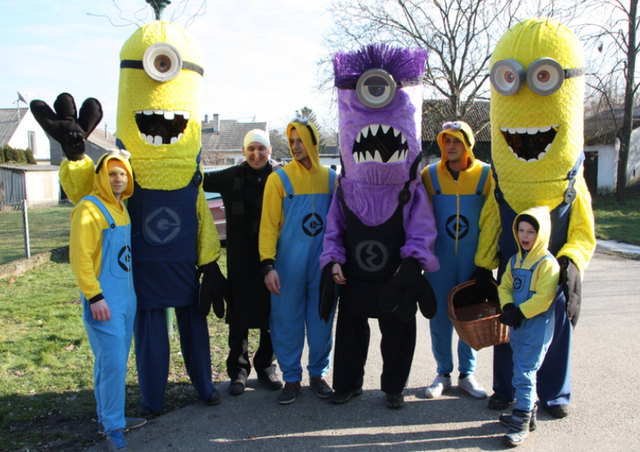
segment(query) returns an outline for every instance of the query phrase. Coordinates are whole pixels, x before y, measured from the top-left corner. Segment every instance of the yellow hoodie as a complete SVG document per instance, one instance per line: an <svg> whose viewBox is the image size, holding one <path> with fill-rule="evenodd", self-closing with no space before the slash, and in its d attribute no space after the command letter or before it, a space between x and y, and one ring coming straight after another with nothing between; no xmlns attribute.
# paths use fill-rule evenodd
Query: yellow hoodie
<svg viewBox="0 0 640 452"><path fill-rule="evenodd" d="M549 210L547 206L541 206L528 209L517 215L513 225L513 231L519 250L516 254L516 262L514 268L530 269L536 262L541 261L533 272L531 279L530 290L533 294L530 298L519 306L522 313L526 318L531 318L548 310L554 300L559 282L560 268L555 258L549 253L548 248L551 228ZM517 230L518 220L524 214L529 215L536 219L539 225L537 237L529 253L524 253L518 240ZM509 260L499 286L498 291L501 307L513 302L513 277L511 269L511 260ZM540 260L544 255L549 255L548 258Z"/></svg>
<svg viewBox="0 0 640 452"><path fill-rule="evenodd" d="M108 222L98 207L92 201L82 200L74 208L71 214L70 253L70 264L83 295L89 300L101 295L102 291L98 278L100 274L102 262L102 231L108 228ZM94 178L92 195L97 197L105 206L113 218L117 226L121 226L130 224L129 214L122 201L130 197L133 192L133 174L128 160L118 155L106 154L97 163L98 172L94 172ZM120 201L116 200L111 189L109 178L108 164L109 160L118 160L123 164L128 174L128 184L126 189L123 193Z"/></svg>
<svg viewBox="0 0 640 452"><path fill-rule="evenodd" d="M287 127L287 136L290 140L292 129L296 129L301 138L312 165L308 171L300 162L294 159L283 168L289 179L296 195L305 194L322 194L331 193L335 187L328 188L329 174L329 168L321 164L319 158L317 141L318 133L314 125L310 122L304 123L293 120ZM286 193L281 179L275 171L269 175L265 187L259 235L259 249L261 262L267 259L275 260L277 243L284 220L282 201ZM314 144L309 128L311 128L316 138L316 144ZM288 145L290 152L293 158L292 145Z"/></svg>

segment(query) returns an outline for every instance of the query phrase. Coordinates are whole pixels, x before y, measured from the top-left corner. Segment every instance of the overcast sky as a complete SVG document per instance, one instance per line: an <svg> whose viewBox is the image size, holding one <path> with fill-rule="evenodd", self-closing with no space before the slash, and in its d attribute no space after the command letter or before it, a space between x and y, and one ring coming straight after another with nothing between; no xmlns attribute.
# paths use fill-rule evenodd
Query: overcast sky
<svg viewBox="0 0 640 452"><path fill-rule="evenodd" d="M318 62L327 52L322 43L331 26L331 17L324 11L330 0L295 1L291 0L206 0L173 0L163 14L163 20L171 20L187 29L199 44L205 59L203 114L217 113L224 119L268 121L271 128L282 128L293 117L295 110L307 105L317 113L319 122L335 123L331 90L320 93L317 89L320 80ZM121 46L137 27L153 19L151 9L144 0L93 0L53 1L31 0L0 0L0 53L3 57L0 72L0 108L16 107L17 90L29 101L40 98L51 105L59 92L68 91L75 97L79 106L86 97L97 97L103 105L105 116L99 127L115 132L115 123L119 69L119 54Z"/></svg>

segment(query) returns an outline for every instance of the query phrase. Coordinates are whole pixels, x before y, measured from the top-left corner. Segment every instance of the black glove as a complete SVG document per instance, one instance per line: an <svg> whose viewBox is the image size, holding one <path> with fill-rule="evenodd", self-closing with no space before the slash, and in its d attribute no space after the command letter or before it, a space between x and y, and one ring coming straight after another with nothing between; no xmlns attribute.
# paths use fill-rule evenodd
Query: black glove
<svg viewBox="0 0 640 452"><path fill-rule="evenodd" d="M557 259L560 266L560 273L559 284L561 285L566 301L566 311L567 317L571 322L574 327L576 326L581 308L581 284L580 273L576 265L566 256L562 256Z"/></svg>
<svg viewBox="0 0 640 452"><path fill-rule="evenodd" d="M322 318L327 324L336 301L336 284L333 279L332 268L335 262L330 262L323 267L320 284L319 305L319 313L321 320Z"/></svg>
<svg viewBox="0 0 640 452"><path fill-rule="evenodd" d="M69 160L81 160L85 151L85 141L103 117L103 112L99 101L94 98L87 98L83 103L78 117L75 103L73 97L67 93L61 93L53 104L55 112L44 102L40 100L33 100L29 105L35 118L42 128L61 145L63 151Z"/></svg>
<svg viewBox="0 0 640 452"><path fill-rule="evenodd" d="M525 318L520 309L515 307L514 303L510 303L505 305L503 309L503 313L499 316L498 320L502 323L511 327L515 329L519 328L522 322Z"/></svg>
<svg viewBox="0 0 640 452"><path fill-rule="evenodd" d="M212 304L214 313L218 318L223 318L225 310L224 299L229 297L229 287L228 282L222 273L216 261L202 266L198 270L202 275L202 279L199 291L199 306L201 313L205 316L209 314Z"/></svg>
<svg viewBox="0 0 640 452"><path fill-rule="evenodd" d="M429 315L432 311L435 316L435 297L430 285L423 275L418 261L414 258L407 258L402 261L397 271L382 287L379 296L379 304L383 312L393 312L398 310L397 315L401 320L406 321L412 319L417 309L416 302L420 302L422 312L423 308Z"/></svg>
<svg viewBox="0 0 640 452"><path fill-rule="evenodd" d="M497 282L493 276L492 271L482 267L477 267L471 276L469 280L476 280L476 289L482 298L490 300L498 300L497 289Z"/></svg>

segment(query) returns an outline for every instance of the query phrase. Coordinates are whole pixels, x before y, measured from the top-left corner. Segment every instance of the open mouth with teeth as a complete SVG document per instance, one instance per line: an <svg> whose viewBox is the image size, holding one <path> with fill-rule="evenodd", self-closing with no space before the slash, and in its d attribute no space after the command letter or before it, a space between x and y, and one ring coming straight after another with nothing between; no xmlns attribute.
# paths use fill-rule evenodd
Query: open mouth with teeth
<svg viewBox="0 0 640 452"><path fill-rule="evenodd" d="M373 124L364 127L357 135L354 143L352 152L356 164L364 162L392 163L406 160L408 153L408 146L407 141L403 134L398 130L392 127L384 125Z"/></svg>
<svg viewBox="0 0 640 452"><path fill-rule="evenodd" d="M560 125L554 125L538 128L534 127L530 128L500 128L501 131L510 149L518 159L526 162L537 161L543 158L549 149L554 139Z"/></svg>
<svg viewBox="0 0 640 452"><path fill-rule="evenodd" d="M148 143L156 146L176 143L180 140L186 127L191 113L184 111L145 110L135 112L136 123L142 139Z"/></svg>

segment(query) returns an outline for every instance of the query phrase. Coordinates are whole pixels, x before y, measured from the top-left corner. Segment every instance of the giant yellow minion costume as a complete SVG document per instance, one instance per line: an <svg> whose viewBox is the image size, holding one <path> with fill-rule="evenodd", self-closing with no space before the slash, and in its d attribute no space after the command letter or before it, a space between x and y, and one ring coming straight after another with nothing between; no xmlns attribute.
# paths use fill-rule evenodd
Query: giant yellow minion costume
<svg viewBox="0 0 640 452"><path fill-rule="evenodd" d="M546 206L550 209L552 226L549 249L557 258L561 266L561 285L555 305L556 321L553 341L538 374L538 394L541 404L553 414L562 417L567 414L570 397L569 353L571 333L570 322L577 322L580 303L580 278L595 249L595 240L591 199L583 175L583 128L584 56L580 42L568 28L549 18L525 19L506 32L496 46L491 59L491 107L492 153L496 181L495 196L488 199L482 211L479 247L475 260L477 266L492 269L499 265L499 276L503 273L507 260L517 249L511 230L516 213L534 206ZM502 409L504 402L514 399L511 381L511 351L508 345L496 346L494 354L494 392L489 406Z"/></svg>
<svg viewBox="0 0 640 452"><path fill-rule="evenodd" d="M212 217L208 209L201 184L200 153L201 135L199 109L203 71L201 64L202 59L193 42L181 27L172 23L157 20L138 28L121 48L117 127L118 142L132 154L130 160L135 176L135 191L128 204L132 228L132 255L138 307L134 332L139 383L143 395L140 413L147 414L161 411L169 368L169 348L165 309L175 307L184 361L191 380L201 399L211 405L219 403L219 395L212 382L209 337L205 314L213 298L221 297L226 283L216 263L220 253L220 245ZM63 186L70 199L75 202L91 191L93 163L84 153L84 140L94 122L87 112L93 104L86 100L74 124L75 107L70 95L63 104L56 100L57 117L48 107L40 105L42 121L51 125L50 130L66 129L58 138L68 158L61 166L60 175ZM64 113L73 109L73 115ZM199 274L204 276L199 284Z"/></svg>

